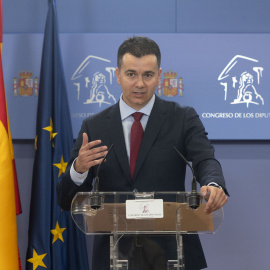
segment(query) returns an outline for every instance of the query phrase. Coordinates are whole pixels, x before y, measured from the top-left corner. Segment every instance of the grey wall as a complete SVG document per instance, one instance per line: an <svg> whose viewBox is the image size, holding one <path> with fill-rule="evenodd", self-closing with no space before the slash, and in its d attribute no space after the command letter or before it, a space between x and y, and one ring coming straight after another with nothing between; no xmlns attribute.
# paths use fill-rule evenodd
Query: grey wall
<svg viewBox="0 0 270 270"><path fill-rule="evenodd" d="M246 33L270 33L270 0L228 0L224 1L212 0L102 0L57 0L59 25L60 33L75 32L108 33ZM269 249L270 236L269 229L270 219L269 208L270 174L270 141L214 141L213 143L216 148L216 155L222 165L231 197L224 208L225 216L224 222L216 235L205 235L201 237L210 270L228 270L269 269L270 262ZM47 0L3 0L4 33L43 33L47 11ZM30 140L15 140L14 148L23 212L18 218L18 236L22 262L24 270L27 242L27 237L34 151L34 142Z"/></svg>

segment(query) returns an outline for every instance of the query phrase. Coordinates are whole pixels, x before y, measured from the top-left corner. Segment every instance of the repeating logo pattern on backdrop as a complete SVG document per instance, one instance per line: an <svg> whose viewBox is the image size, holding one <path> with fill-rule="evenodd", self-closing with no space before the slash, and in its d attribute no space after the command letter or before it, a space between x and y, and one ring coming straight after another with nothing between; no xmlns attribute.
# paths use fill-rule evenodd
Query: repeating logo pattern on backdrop
<svg viewBox="0 0 270 270"><path fill-rule="evenodd" d="M76 99L83 104L97 104L101 110L105 105L109 106L115 104L119 98L119 95L116 94L114 88L116 84L115 76L116 68L109 65L111 62L110 60L97 56L89 55L82 61L76 69L71 77L71 81L74 88L73 88L76 92ZM183 96L183 78L181 77L177 78L177 73L170 70L163 73L164 78L161 78L160 82L157 88L157 93L160 97L163 95L167 97Z"/></svg>
<svg viewBox="0 0 270 270"><path fill-rule="evenodd" d="M180 104L194 107L210 135L212 139L269 139L269 123L270 118L269 103L270 94L269 89L270 80L268 76L269 66L269 54L267 46L270 37L264 35L238 35L208 35L208 47L204 49L205 39L200 35L192 35L192 39L187 36L164 34L166 35L156 35L161 47L168 52L171 60L164 62L163 71L155 91L156 95L166 100L174 101ZM66 44L63 57L63 62L74 137L76 138L81 127L82 120L99 112L117 103L122 93L116 77L116 62L115 51L122 35L100 35L84 34L76 35L76 44L66 42L75 37L71 34L62 36L62 42ZM40 46L43 40L42 35L27 36L15 35L7 35L6 46L18 46L19 55L15 55L11 52L5 55L4 62L9 64L4 75L6 79L7 100L11 113L11 130L15 138L33 138L37 104L37 98L39 94L40 74L39 60L41 53ZM234 47L227 46L235 41L243 52L237 53ZM190 50L190 45L196 44L197 49L187 56L184 52ZM174 52L167 37L173 40L173 44L181 43ZM190 73L186 75L181 71L182 67ZM70 50L75 52L70 56ZM28 61L24 62L26 54ZM222 119L232 119L223 121ZM184 42L180 42L185 38Z"/></svg>

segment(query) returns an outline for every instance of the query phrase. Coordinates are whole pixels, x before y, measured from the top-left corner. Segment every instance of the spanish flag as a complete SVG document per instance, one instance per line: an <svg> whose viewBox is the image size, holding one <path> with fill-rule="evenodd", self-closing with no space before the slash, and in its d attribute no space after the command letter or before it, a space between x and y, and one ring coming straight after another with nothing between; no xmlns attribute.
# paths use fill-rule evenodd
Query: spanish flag
<svg viewBox="0 0 270 270"><path fill-rule="evenodd" d="M12 142L10 134L8 114L5 94L2 65L2 39L3 35L2 4L2 0L0 0L0 51L1 49L0 58L0 188L0 260L0 269L11 270L20 269L18 250L17 234L16 213L16 207L18 214L21 213L21 209L17 183L15 166ZM16 204L16 196L17 198L17 207Z"/></svg>

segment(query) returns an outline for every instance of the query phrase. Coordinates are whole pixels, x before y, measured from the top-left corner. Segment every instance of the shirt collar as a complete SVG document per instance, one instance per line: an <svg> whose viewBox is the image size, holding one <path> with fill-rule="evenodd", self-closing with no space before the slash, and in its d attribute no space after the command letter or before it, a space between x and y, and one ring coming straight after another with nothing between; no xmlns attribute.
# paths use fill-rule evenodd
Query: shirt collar
<svg viewBox="0 0 270 270"><path fill-rule="evenodd" d="M131 107L124 102L122 98L123 94L121 94L119 103L120 109L121 119L122 121L128 117L135 112L137 112L134 108ZM144 114L148 116L150 116L151 111L153 107L155 100L155 95L153 95L149 102L142 108L138 111L138 112L142 112Z"/></svg>

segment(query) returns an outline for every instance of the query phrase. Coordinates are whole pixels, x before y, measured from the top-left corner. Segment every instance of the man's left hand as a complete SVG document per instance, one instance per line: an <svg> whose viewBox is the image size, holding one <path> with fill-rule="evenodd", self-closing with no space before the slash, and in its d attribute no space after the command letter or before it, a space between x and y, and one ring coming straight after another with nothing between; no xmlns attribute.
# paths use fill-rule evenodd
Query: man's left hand
<svg viewBox="0 0 270 270"><path fill-rule="evenodd" d="M205 210L206 214L209 214L219 209L225 205L228 199L227 195L225 194L223 190L217 187L213 186L202 186L200 190L200 191L202 195L207 201L207 203L204 212Z"/></svg>

